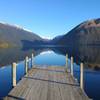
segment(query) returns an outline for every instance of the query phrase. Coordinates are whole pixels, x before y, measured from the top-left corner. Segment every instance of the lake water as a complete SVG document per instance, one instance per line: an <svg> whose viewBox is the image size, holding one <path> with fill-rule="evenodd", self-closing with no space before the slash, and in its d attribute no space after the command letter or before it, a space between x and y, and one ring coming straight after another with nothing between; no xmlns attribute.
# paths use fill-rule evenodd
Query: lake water
<svg viewBox="0 0 100 100"><path fill-rule="evenodd" d="M17 62L17 83L24 75L24 60L26 56L32 57L31 56L31 54L34 53L34 64L39 65L61 65L65 67L66 52L67 54L68 52L69 58L68 63L70 67L70 57L73 56L74 58L74 75L78 80L79 82L80 74L80 62L84 62L84 87L85 91L90 98L93 98L93 100L100 100L100 47L96 46L78 46L77 48L75 47L58 47L50 46L45 47L41 46L42 47L26 48L16 48L4 49L0 49L0 98L1 98L7 95L10 90L12 89L12 69L11 65L13 62ZM29 69L31 69L31 64L29 64Z"/></svg>

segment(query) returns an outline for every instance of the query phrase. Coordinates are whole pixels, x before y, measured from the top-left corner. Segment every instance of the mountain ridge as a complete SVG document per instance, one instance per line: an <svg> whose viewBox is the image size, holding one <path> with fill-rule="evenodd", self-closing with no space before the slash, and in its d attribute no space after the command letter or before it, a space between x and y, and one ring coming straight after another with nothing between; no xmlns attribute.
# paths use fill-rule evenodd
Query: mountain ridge
<svg viewBox="0 0 100 100"><path fill-rule="evenodd" d="M53 43L57 45L73 45L71 46L80 45L100 45L100 18L96 19L94 19L86 21L83 22L78 25L70 31L64 35L59 39L53 40Z"/></svg>
<svg viewBox="0 0 100 100"><path fill-rule="evenodd" d="M0 47L6 48L7 47L22 47L23 45L22 41L28 41L33 43L33 45L36 44L36 40L37 41L43 42L43 39L39 36L32 32L30 32L23 28L19 27L17 27L13 25L8 24L0 23ZM25 44L24 46L26 46Z"/></svg>
<svg viewBox="0 0 100 100"><path fill-rule="evenodd" d="M67 33L63 35L58 36L52 39L53 40L45 39L44 39L34 33L29 31L26 29L19 26L9 24L5 23L0 23L0 48L15 47L29 47L44 45L62 45L66 46L71 45L69 46L85 45L100 45L100 18L96 19L94 19L85 21L81 23L75 27Z"/></svg>

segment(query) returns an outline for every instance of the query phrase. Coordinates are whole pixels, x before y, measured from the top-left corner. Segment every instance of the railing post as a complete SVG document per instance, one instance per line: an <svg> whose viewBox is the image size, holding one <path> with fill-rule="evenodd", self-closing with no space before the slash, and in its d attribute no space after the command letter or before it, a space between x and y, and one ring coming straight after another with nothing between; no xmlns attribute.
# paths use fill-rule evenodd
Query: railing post
<svg viewBox="0 0 100 100"><path fill-rule="evenodd" d="M71 74L73 77L73 65L74 61L73 63L73 57L71 55Z"/></svg>
<svg viewBox="0 0 100 100"><path fill-rule="evenodd" d="M28 56L26 56L25 61L25 74L27 74L28 70Z"/></svg>
<svg viewBox="0 0 100 100"><path fill-rule="evenodd" d="M83 63L81 63L80 66L80 87L83 91L84 86L83 81L84 76L83 75Z"/></svg>
<svg viewBox="0 0 100 100"><path fill-rule="evenodd" d="M66 72L68 68L68 54L66 54Z"/></svg>
<svg viewBox="0 0 100 100"><path fill-rule="evenodd" d="M33 62L34 54L32 52L31 59L31 67L33 67Z"/></svg>
<svg viewBox="0 0 100 100"><path fill-rule="evenodd" d="M12 65L12 84L14 88L16 85L16 65L18 64L14 63Z"/></svg>

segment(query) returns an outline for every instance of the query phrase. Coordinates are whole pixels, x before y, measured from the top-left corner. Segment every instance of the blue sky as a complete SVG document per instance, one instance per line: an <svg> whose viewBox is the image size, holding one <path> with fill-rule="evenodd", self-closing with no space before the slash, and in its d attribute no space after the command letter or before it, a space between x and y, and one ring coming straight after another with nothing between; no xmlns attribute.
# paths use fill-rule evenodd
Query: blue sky
<svg viewBox="0 0 100 100"><path fill-rule="evenodd" d="M73 28L80 23L86 20L97 18L100 18L100 0L0 0L0 21L12 24L16 24L20 26L30 30L35 33L43 37L46 37L50 38L55 37L55 36L64 34L71 30Z"/></svg>

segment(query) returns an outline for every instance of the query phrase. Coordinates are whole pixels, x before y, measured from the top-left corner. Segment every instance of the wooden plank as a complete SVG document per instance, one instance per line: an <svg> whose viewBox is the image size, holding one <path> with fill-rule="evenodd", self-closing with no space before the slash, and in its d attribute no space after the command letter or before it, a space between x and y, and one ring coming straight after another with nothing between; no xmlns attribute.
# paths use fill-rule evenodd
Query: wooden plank
<svg viewBox="0 0 100 100"><path fill-rule="evenodd" d="M66 73L64 67L57 67L53 66L47 67L48 66L43 66L41 67L33 68L29 71L27 75L25 75L22 79L17 85L16 87L12 89L12 90L5 99L6 100L19 100L17 99L24 100L89 100L89 98L85 95L84 91L82 91L78 85L78 83L77 83L69 72Z"/></svg>

